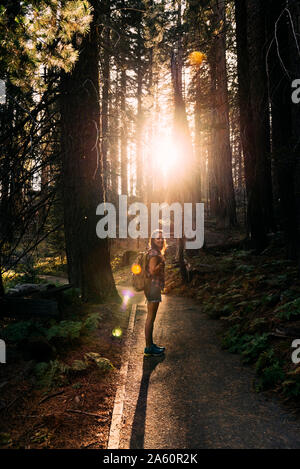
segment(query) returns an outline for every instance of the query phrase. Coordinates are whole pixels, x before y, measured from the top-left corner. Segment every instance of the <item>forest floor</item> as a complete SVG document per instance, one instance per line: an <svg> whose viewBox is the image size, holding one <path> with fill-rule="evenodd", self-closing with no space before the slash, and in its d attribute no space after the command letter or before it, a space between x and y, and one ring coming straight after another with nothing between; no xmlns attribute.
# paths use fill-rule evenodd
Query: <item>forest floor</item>
<svg viewBox="0 0 300 469"><path fill-rule="evenodd" d="M300 287L296 266L285 260L280 237L275 237L266 251L259 256L236 245L244 236L238 229L224 234L211 223L206 226L206 245L203 250L186 252L191 275L190 282L186 285L182 284L178 265L175 260L175 244L171 241L167 254L166 279L166 298L180 297L183 306L192 300L206 317L212 319L212 328L216 330L219 347L223 346L225 360L230 360L227 350L241 356L236 358L243 369L251 364L253 372L245 372L249 381L248 392L263 391L263 396L278 397L287 402L289 412L298 413L297 398L300 394L300 368L292 363L291 356L292 351L291 344L294 338L300 338ZM107 448L111 417L129 314L129 308L121 310L120 305L82 305L71 303L65 319L68 323L70 337L55 337L55 332L52 340L57 352L46 369L34 360L20 360L19 343L11 352L11 363L0 367L0 446L6 448ZM130 265L123 265L125 251L130 249L129 264L137 251L144 247L131 245L114 251L113 264L115 279L120 288L130 285ZM38 272L44 280L60 283L66 281L61 270ZM209 332L209 320L202 321ZM216 318L219 326L215 328ZM198 333L193 329L192 334Z"/></svg>
<svg viewBox="0 0 300 469"><path fill-rule="evenodd" d="M127 327L129 308L121 309L119 304L111 305L88 305L74 306L64 320L69 324L61 324L76 337L54 337L56 350L55 357L47 364L47 369L42 369L46 363L24 357L23 343L13 348L8 347L7 364L0 367L0 448L24 448L28 449L41 448L87 448L102 449L107 446L111 418L119 370L122 358L123 334ZM79 337L75 330L83 324ZM56 278L57 282L65 280Z"/></svg>

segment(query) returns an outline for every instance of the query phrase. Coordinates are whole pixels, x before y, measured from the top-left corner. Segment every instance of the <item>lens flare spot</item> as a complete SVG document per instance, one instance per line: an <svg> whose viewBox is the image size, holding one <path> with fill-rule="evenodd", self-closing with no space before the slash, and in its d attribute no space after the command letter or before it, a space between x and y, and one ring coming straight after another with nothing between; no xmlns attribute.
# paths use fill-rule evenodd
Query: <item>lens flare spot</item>
<svg viewBox="0 0 300 469"><path fill-rule="evenodd" d="M123 298L125 299L125 297L128 299L134 296L134 293L132 291L128 290L123 290L122 293Z"/></svg>
<svg viewBox="0 0 300 469"><path fill-rule="evenodd" d="M122 300L121 310L124 311L125 311L128 305L129 300L134 296L134 293L132 291L128 290L123 290L122 292L123 302Z"/></svg>
<svg viewBox="0 0 300 469"><path fill-rule="evenodd" d="M123 332L121 328L115 328L112 330L112 334L113 336L118 338L121 337Z"/></svg>
<svg viewBox="0 0 300 469"><path fill-rule="evenodd" d="M133 264L131 268L132 273L136 275L140 274L142 269L141 270L141 266L138 264Z"/></svg>
<svg viewBox="0 0 300 469"><path fill-rule="evenodd" d="M198 51L194 51L189 54L189 59L190 65L201 65L204 60L206 59L206 55L203 53Z"/></svg>

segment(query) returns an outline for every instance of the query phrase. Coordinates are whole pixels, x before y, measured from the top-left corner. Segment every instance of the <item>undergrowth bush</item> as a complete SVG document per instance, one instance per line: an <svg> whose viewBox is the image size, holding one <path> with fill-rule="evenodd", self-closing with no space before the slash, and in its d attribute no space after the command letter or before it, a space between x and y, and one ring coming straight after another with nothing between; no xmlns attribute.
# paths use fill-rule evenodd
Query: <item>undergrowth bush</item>
<svg viewBox="0 0 300 469"><path fill-rule="evenodd" d="M256 390L260 391L272 388L276 385L283 382L285 378L285 374L282 361L277 358L273 349L274 348L269 348L269 334L267 333L250 335L241 333L239 325L235 325L228 330L223 339L223 347L232 353L237 353L241 354L243 363L251 364L256 361L255 368L257 378ZM297 389L292 391L291 390L291 382L288 388L290 392L298 393Z"/></svg>
<svg viewBox="0 0 300 469"><path fill-rule="evenodd" d="M271 348L262 353L256 363L255 368L258 379L256 388L258 391L272 388L276 385L284 380L285 376L282 361L277 358L273 348Z"/></svg>
<svg viewBox="0 0 300 469"><path fill-rule="evenodd" d="M233 325L227 332L223 338L222 344L223 348L227 349L231 353L236 353L241 354L244 363L251 363L257 359L262 352L268 348L268 333L259 334L257 333L253 335L247 334L241 334L239 325Z"/></svg>
<svg viewBox="0 0 300 469"><path fill-rule="evenodd" d="M49 341L55 338L63 338L71 341L80 337L81 331L84 325L82 321L73 321L63 320L49 328L46 333L46 337Z"/></svg>
<svg viewBox="0 0 300 469"><path fill-rule="evenodd" d="M106 358L95 352L89 352L84 354L83 360L74 360L71 366L68 365L58 359L48 362L50 363L41 362L36 365L33 371L36 378L36 386L39 388L45 388L49 390L56 387L60 387L70 383L70 380L75 376L93 368L101 373L105 373L114 368L113 364Z"/></svg>
<svg viewBox="0 0 300 469"><path fill-rule="evenodd" d="M36 365L34 369L34 373L36 377L37 381L37 388L50 388L63 385L67 383L70 367L64 363L58 360L55 360L48 363L44 362L41 362Z"/></svg>
<svg viewBox="0 0 300 469"><path fill-rule="evenodd" d="M299 369L296 370L288 373L287 379L282 383L283 392L286 397L291 398L296 398L300 396L300 378Z"/></svg>
<svg viewBox="0 0 300 469"><path fill-rule="evenodd" d="M76 306L80 306L82 303L80 289L76 288L71 288L63 292L62 299L62 305L65 306L70 306L68 305Z"/></svg>
<svg viewBox="0 0 300 469"><path fill-rule="evenodd" d="M228 330L223 338L222 343L223 348L227 349L231 353L237 353L237 354L242 352L246 343L250 341L253 337L250 335L245 334L241 334L239 325L234 325Z"/></svg>
<svg viewBox="0 0 300 469"><path fill-rule="evenodd" d="M25 320L7 324L7 326L0 329L0 337L9 342L17 344L33 337L45 337L49 342L53 341L57 343L61 342L65 343L77 340L83 335L95 330L99 326L101 319L101 315L98 313L93 313L81 320L69 320L57 321L53 319L49 321Z"/></svg>
<svg viewBox="0 0 300 469"><path fill-rule="evenodd" d="M11 323L1 330L0 333L4 340L14 343L18 343L30 337L38 336L46 334L46 329L41 322L30 320L26 321L19 321L15 323Z"/></svg>
<svg viewBox="0 0 300 469"><path fill-rule="evenodd" d="M256 333L255 335L251 337L251 339L246 341L243 346L242 348L242 352L243 362L246 363L251 363L255 361L263 351L265 351L268 347L268 340L269 334L267 333L260 334Z"/></svg>
<svg viewBox="0 0 300 469"><path fill-rule="evenodd" d="M296 299L288 302L280 306L276 309L277 316L281 319L290 320L290 319L295 317L300 316L300 298Z"/></svg>
<svg viewBox="0 0 300 469"><path fill-rule="evenodd" d="M92 331L98 328L102 317L101 316L99 313L92 313L84 320L83 325L85 330L88 331Z"/></svg>

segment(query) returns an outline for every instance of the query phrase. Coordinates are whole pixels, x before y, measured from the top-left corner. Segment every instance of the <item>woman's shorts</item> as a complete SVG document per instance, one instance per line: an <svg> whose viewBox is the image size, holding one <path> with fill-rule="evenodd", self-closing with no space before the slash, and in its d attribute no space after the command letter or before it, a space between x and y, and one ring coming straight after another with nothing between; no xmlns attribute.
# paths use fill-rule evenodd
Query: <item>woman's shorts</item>
<svg viewBox="0 0 300 469"><path fill-rule="evenodd" d="M161 296L161 290L159 286L157 286L153 283L151 283L149 292L145 292L145 295L148 302L160 302L162 301Z"/></svg>

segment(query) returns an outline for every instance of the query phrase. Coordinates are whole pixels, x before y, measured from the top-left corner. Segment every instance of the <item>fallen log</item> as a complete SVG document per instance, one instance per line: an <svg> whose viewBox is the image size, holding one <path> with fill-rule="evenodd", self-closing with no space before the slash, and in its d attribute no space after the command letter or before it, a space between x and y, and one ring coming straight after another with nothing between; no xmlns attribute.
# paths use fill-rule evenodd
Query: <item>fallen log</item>
<svg viewBox="0 0 300 469"><path fill-rule="evenodd" d="M72 288L71 284L64 285L57 287L53 284L49 283L50 284L19 284L12 288L8 290L7 294L5 296L6 298L17 297L33 296L48 297L55 296L56 294Z"/></svg>

